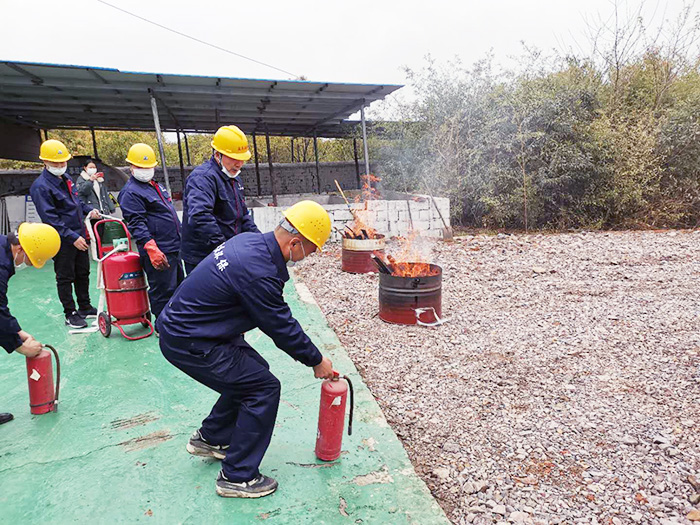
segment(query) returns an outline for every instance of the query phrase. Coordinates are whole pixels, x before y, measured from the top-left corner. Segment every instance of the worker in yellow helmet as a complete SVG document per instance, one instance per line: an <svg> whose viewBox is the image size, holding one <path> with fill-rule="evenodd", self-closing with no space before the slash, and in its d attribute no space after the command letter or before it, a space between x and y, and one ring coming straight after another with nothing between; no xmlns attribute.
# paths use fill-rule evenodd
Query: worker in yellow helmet
<svg viewBox="0 0 700 525"><path fill-rule="evenodd" d="M50 225L38 223L24 223L19 226L18 231L7 235L0 235L0 345L9 353L15 352L28 357L34 357L42 351L42 344L21 328L15 317L10 313L7 296L9 279L19 270L28 266L42 268L47 261L55 256L59 250L61 242L58 232ZM0 425L14 419L11 413L0 413Z"/></svg>
<svg viewBox="0 0 700 525"><path fill-rule="evenodd" d="M277 481L261 474L258 469L272 437L280 396L280 382L271 372L265 359L246 342L242 334L257 328L270 337L278 347L296 360L313 369L316 378L332 378L332 362L322 355L294 318L283 296L284 283L289 279L287 268L321 248L330 236L331 220L324 208L316 202L301 201L285 211L283 220L273 232L238 235L217 246L181 284L157 320L161 350L167 360L200 383L220 393L220 398L187 445L188 453L224 460L216 483L216 491L220 496L253 498L265 496L277 490Z"/></svg>
<svg viewBox="0 0 700 525"><path fill-rule="evenodd" d="M184 277L182 266L180 261L181 225L170 196L165 188L153 179L155 167L157 163L154 150L148 145L141 142L130 147L126 160L130 165L131 176L119 194L118 199L125 221L138 247L143 267L148 279L149 287L148 291L152 315L157 317Z"/></svg>
<svg viewBox="0 0 700 525"><path fill-rule="evenodd" d="M245 203L244 189L239 176L241 168L251 156L246 136L237 126L221 126L214 136L211 145L214 151L210 159L191 172L186 181L183 199L183 235L181 255L188 273L217 246L234 235L245 232L259 232Z"/></svg>
<svg viewBox="0 0 700 525"><path fill-rule="evenodd" d="M86 328L86 317L96 317L97 312L91 303L89 292L89 283L90 261L87 241L89 237L84 224L85 215L93 219L100 218L100 213L79 199L70 178L66 176L67 162L72 156L64 144L56 139L49 139L42 143L39 158L45 163L45 168L30 188L30 194L42 222L51 225L57 230L62 241L60 249L54 260L58 295L63 307L66 325L72 328ZM73 287L78 303L77 311L73 295Z"/></svg>

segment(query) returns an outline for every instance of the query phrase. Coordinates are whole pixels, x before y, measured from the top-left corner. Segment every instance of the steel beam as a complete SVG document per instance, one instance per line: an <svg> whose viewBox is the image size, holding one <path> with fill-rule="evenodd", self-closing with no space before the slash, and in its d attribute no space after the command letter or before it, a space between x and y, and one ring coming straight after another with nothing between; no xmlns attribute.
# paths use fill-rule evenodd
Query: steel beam
<svg viewBox="0 0 700 525"><path fill-rule="evenodd" d="M364 104L361 108L361 120L363 140L364 151L365 173L368 177L367 176L369 187L369 176L368 176L370 172L369 161L368 147L367 140L366 128L365 113L365 108Z"/></svg>
<svg viewBox="0 0 700 525"><path fill-rule="evenodd" d="M153 121L156 131L160 155L165 181L167 192L172 196L165 154L164 145L159 119L156 98L151 94L151 105L153 117Z"/></svg>
<svg viewBox="0 0 700 525"><path fill-rule="evenodd" d="M257 185L257 195L260 196L262 195L261 186L261 182L259 166L259 160L257 146L257 137L254 131L252 135L253 139L254 156L255 162L255 166Z"/></svg>
<svg viewBox="0 0 700 525"><path fill-rule="evenodd" d="M271 185L273 204L276 208L278 206L276 180L275 176L273 172L273 166L271 154L270 137L269 133L266 131L266 142L268 161L269 170Z"/></svg>

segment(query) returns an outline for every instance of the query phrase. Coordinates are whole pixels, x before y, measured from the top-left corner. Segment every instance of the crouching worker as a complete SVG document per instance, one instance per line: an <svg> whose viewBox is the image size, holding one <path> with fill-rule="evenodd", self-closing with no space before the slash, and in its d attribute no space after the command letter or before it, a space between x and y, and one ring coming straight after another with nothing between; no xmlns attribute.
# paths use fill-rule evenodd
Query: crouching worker
<svg viewBox="0 0 700 525"><path fill-rule="evenodd" d="M16 270L29 266L40 268L58 253L61 243L60 237L56 229L46 224L22 223L17 232L6 236L0 234L0 345L9 353L15 352L28 357L35 357L42 351L42 345L29 334L21 329L17 320L9 312L7 295L9 278L14 275ZM0 413L0 424L13 420L12 414Z"/></svg>
<svg viewBox="0 0 700 525"><path fill-rule="evenodd" d="M224 459L216 483L216 491L220 496L252 498L265 496L275 491L278 485L275 480L260 473L258 469L271 440L280 398L280 381L270 372L268 363L245 341L242 334L257 327L274 341L277 347L313 370L316 378L332 378L332 362L322 355L294 318L283 297L283 285L289 278L287 268L323 246L330 234L331 222L327 212L316 202L301 201L284 212L285 219L272 233L241 233L222 243L198 265L198 270L187 277L163 311L156 324L159 330L161 351L167 360L197 381L218 392L220 397L199 430L195 431L187 445L187 451L194 455Z"/></svg>
<svg viewBox="0 0 700 525"><path fill-rule="evenodd" d="M185 276L180 261L180 222L167 191L153 179L156 162L154 150L146 144L137 143L131 147L126 158L130 165L132 175L119 194L118 199L126 224L137 244L141 258L141 262L148 279L149 287L148 291L152 314L157 318Z"/></svg>

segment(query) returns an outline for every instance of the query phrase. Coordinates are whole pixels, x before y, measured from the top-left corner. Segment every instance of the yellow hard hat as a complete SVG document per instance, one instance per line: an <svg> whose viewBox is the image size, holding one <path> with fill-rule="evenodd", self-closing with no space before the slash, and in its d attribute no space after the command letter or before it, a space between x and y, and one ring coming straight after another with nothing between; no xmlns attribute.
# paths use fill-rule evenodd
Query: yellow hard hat
<svg viewBox="0 0 700 525"><path fill-rule="evenodd" d="M306 200L299 202L282 212L284 216L293 227L297 230L307 239L312 242L321 250L323 246L330 236L331 230L331 220L326 210L319 204L313 201Z"/></svg>
<svg viewBox="0 0 700 525"><path fill-rule="evenodd" d="M233 159L246 161L251 158L251 154L249 150L247 138L243 132L235 125L220 127L215 134L211 144L212 148L224 155Z"/></svg>
<svg viewBox="0 0 700 525"><path fill-rule="evenodd" d="M65 145L60 140L50 139L45 141L41 144L39 157L41 160L55 162L64 162L69 160L72 156Z"/></svg>
<svg viewBox="0 0 700 525"><path fill-rule="evenodd" d="M129 149L126 161L135 166L142 168L150 168L154 167L158 164L154 150L149 145L142 143L136 143Z"/></svg>
<svg viewBox="0 0 700 525"><path fill-rule="evenodd" d="M18 231L18 238L21 246L34 267L38 268L42 268L48 260L52 258L58 253L61 243L60 237L56 229L48 224L38 223L25 223L20 224Z"/></svg>

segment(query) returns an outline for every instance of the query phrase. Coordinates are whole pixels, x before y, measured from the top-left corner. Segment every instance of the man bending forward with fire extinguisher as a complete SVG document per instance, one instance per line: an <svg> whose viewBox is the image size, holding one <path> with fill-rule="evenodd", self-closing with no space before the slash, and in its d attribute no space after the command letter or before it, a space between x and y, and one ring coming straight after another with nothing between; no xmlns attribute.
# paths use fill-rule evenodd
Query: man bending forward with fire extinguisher
<svg viewBox="0 0 700 525"><path fill-rule="evenodd" d="M293 317L283 297L283 285L290 278L286 268L322 247L330 235L331 221L323 207L313 201L301 201L285 211L283 220L273 232L263 234L250 232L239 234L222 243L199 264L196 271L184 280L157 320L161 351L167 360L197 381L220 393L220 397L199 430L195 431L187 445L187 451L194 455L224 459L216 483L216 491L222 497L258 498L273 493L278 486L275 480L260 473L258 469L271 440L280 398L280 381L270 372L268 363L244 340L243 334L257 327L272 339L277 346L296 360L313 369L316 378L329 379L333 377L332 362L320 353Z"/></svg>
<svg viewBox="0 0 700 525"><path fill-rule="evenodd" d="M22 223L17 232L6 236L0 234L0 345L9 353L16 352L27 357L35 357L42 351L42 345L29 334L21 329L18 322L11 314L8 307L7 291L9 278L14 275L15 271L28 266L43 267L46 261L52 258L58 253L60 246L60 238L58 232L51 226L44 224ZM0 413L0 425L14 419L11 413Z"/></svg>

